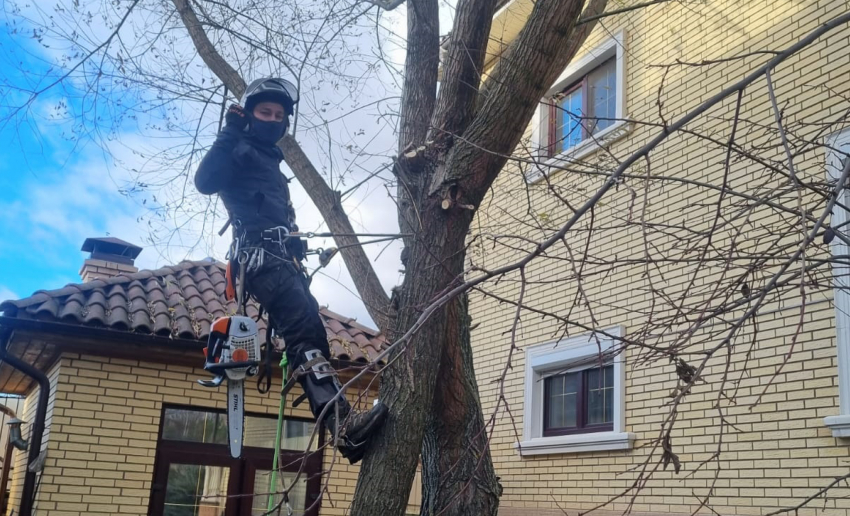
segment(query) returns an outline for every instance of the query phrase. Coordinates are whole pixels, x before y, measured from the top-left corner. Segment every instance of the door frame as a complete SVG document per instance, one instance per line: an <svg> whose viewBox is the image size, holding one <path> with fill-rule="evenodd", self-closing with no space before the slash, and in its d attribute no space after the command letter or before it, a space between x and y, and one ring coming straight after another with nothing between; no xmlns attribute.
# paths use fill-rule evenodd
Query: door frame
<svg viewBox="0 0 850 516"><path fill-rule="evenodd" d="M184 442L178 442L179 447L168 446L176 442L165 441L166 446L161 448L162 440L158 444L156 461L154 471L154 480L152 486L148 514L152 516L160 516L162 512L155 512L164 507L169 466L173 463L223 467L230 469L228 480L227 493L239 491L239 459L234 459L229 456L223 456L208 448L219 446L200 443ZM236 505L228 499L226 505L225 516L237 516Z"/></svg>
<svg viewBox="0 0 850 516"><path fill-rule="evenodd" d="M228 445L162 439L165 409L177 409L224 414L226 410L177 404L164 404L161 409L153 477L148 512L148 516L160 516L159 510L164 506L169 465L173 463L194 464L227 467L231 470L228 481L228 496L238 493L253 493L254 474L257 469L272 469L273 448L243 447L241 459L231 458ZM303 451L281 450L279 464L281 470L287 472L299 472L307 481L305 502L308 508L318 499L321 492L322 470L325 440L323 423L318 430L317 449L305 455ZM228 498L224 516L237 516L251 513L252 496ZM304 516L318 516L321 506L320 501L310 510L304 512ZM246 413L246 416L277 419L267 414ZM286 420L311 421L307 418L287 417Z"/></svg>
<svg viewBox="0 0 850 516"><path fill-rule="evenodd" d="M281 451L278 470L290 473L298 473L301 469L301 477L306 479L305 509L310 507L317 499L321 490L322 457L319 451L311 454L305 458L302 452L296 453ZM259 448L253 448L248 451L243 449L243 456L241 460L241 493L253 493L255 474L257 470L272 470L273 459L268 454L269 449ZM252 497L243 497L238 504L240 514L251 514ZM305 510L304 516L319 516L320 503L310 510Z"/></svg>

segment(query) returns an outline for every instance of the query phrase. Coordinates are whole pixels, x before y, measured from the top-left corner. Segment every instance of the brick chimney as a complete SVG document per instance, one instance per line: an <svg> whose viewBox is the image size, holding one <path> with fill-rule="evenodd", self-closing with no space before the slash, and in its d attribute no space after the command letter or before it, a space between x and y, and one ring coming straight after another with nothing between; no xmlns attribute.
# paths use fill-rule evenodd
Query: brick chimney
<svg viewBox="0 0 850 516"><path fill-rule="evenodd" d="M91 254L85 261L79 273L84 282L112 277L122 274L127 274L137 272L138 268L134 266L134 261L143 249L120 239L109 237L102 238L87 238L80 249Z"/></svg>

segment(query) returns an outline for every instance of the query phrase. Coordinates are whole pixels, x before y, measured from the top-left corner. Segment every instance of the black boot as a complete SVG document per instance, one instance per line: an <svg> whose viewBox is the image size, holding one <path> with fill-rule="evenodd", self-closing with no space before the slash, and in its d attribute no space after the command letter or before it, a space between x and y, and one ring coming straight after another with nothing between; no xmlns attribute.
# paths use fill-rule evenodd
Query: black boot
<svg viewBox="0 0 850 516"><path fill-rule="evenodd" d="M388 411L388 407L380 402L367 412L352 411L346 400L345 404L338 404L338 411L331 409L325 419L325 424L330 433L335 445L343 456L352 464L359 462L365 453L369 438L383 423Z"/></svg>
<svg viewBox="0 0 850 516"><path fill-rule="evenodd" d="M329 407L324 419L325 425L331 434L332 442L339 450L341 454L353 464L361 460L365 452L369 436L383 423L388 411L386 406L379 403L367 412L353 411L344 395L336 396L342 389L331 366L318 350L308 350L299 355L299 368L304 374L299 375L299 381L306 394L312 413L317 419L326 406L332 402L336 405Z"/></svg>

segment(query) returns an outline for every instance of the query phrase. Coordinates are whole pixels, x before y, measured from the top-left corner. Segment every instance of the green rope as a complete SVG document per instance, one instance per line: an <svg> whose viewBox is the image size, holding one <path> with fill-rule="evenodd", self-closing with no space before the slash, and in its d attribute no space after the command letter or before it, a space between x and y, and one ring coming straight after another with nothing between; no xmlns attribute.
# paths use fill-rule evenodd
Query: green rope
<svg viewBox="0 0 850 516"><path fill-rule="evenodd" d="M277 484L277 473L279 462L283 424L284 420L285 404L285 396L281 393L275 443L275 448L273 460L273 464L268 491L268 505L267 509L270 513L275 505L273 494ZM280 362L280 366L283 372L282 387L286 383L288 375L288 362L285 352Z"/></svg>

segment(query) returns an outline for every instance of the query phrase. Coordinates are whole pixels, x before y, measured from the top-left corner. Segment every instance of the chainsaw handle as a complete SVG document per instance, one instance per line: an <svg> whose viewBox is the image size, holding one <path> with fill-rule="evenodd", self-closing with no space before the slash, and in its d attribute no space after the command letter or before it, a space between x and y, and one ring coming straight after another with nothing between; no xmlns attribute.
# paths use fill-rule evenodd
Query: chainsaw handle
<svg viewBox="0 0 850 516"><path fill-rule="evenodd" d="M217 374L229 369L246 368L257 367L260 363L255 360L253 361L231 362L223 364L221 363L216 363L207 361L204 366L204 370Z"/></svg>
<svg viewBox="0 0 850 516"><path fill-rule="evenodd" d="M218 375L211 380L198 380L198 383L202 386L212 388L216 388L220 386L224 380L224 376Z"/></svg>

